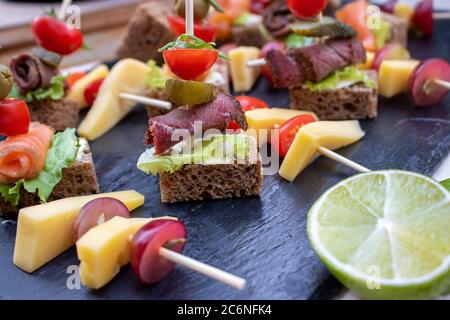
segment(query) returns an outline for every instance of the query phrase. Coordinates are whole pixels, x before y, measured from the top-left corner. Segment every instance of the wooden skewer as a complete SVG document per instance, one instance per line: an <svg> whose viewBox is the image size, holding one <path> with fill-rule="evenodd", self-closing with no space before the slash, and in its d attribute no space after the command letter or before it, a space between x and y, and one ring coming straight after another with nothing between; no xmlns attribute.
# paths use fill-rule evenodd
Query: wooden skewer
<svg viewBox="0 0 450 320"><path fill-rule="evenodd" d="M65 18L67 9L71 4L72 0L63 0L62 5L61 3L60 9L57 16L59 18L57 19L64 20Z"/></svg>
<svg viewBox="0 0 450 320"><path fill-rule="evenodd" d="M172 103L167 101L151 98L141 96L127 93L120 93L119 96L120 98L128 100L146 105L152 106L163 109L167 110L171 110L172 108Z"/></svg>
<svg viewBox="0 0 450 320"><path fill-rule="evenodd" d="M448 88L446 89L450 90L450 82L445 81L437 79L433 80L434 83L444 88Z"/></svg>
<svg viewBox="0 0 450 320"><path fill-rule="evenodd" d="M193 0L185 0L185 6L186 26L186 34L189 35L194 35L194 4Z"/></svg>
<svg viewBox="0 0 450 320"><path fill-rule="evenodd" d="M183 266L197 272L224 283L235 288L239 289L243 289L246 285L246 280L219 269L198 261L168 249L162 246L159 250L159 254L166 259L170 261Z"/></svg>
<svg viewBox="0 0 450 320"><path fill-rule="evenodd" d="M247 62L246 65L246 66L251 68L256 67L263 66L267 64L266 60L263 58L259 59L253 60Z"/></svg>
<svg viewBox="0 0 450 320"><path fill-rule="evenodd" d="M370 172L371 170L362 166L355 162L336 153L324 147L320 146L319 145L318 150L322 155L327 157L335 161L353 169L359 172L364 173Z"/></svg>
<svg viewBox="0 0 450 320"><path fill-rule="evenodd" d="M450 19L450 12L436 12L434 13L433 14L433 19L437 20L441 20Z"/></svg>

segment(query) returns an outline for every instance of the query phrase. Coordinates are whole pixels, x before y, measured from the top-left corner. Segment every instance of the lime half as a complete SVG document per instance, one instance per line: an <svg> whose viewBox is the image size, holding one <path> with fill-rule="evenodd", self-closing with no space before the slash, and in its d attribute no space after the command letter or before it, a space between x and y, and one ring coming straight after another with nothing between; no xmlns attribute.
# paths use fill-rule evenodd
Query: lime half
<svg viewBox="0 0 450 320"><path fill-rule="evenodd" d="M354 176L339 183L324 193L311 208L308 217L308 235L313 248L334 276L348 288L365 299L428 299L448 292L450 288L450 192L437 182L425 176L410 172L389 170L368 173Z"/></svg>

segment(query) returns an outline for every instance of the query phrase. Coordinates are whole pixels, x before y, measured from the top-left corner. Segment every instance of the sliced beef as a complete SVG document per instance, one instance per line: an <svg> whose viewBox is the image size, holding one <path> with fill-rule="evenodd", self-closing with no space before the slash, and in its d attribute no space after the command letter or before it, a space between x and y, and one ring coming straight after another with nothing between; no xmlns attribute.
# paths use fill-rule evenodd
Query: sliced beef
<svg viewBox="0 0 450 320"><path fill-rule="evenodd" d="M41 88L46 88L50 86L51 78L59 73L58 68L52 67L45 63L39 58L27 53L23 53L13 58L10 63L10 68L14 76L14 80L22 94Z"/></svg>
<svg viewBox="0 0 450 320"><path fill-rule="evenodd" d="M267 55L266 59L274 80L274 86L280 88L300 85L307 80L315 82L319 82L332 73L337 70L352 65L365 62L366 58L366 54L362 43L356 38L350 39L330 39L305 47L289 49L286 54L279 52L271 52Z"/></svg>
<svg viewBox="0 0 450 320"><path fill-rule="evenodd" d="M272 50L267 53L266 59L267 63L272 75L273 80L273 84L275 88L286 88L302 82L304 81L304 73L302 65L289 55L287 55L282 52L278 50Z"/></svg>
<svg viewBox="0 0 450 320"><path fill-rule="evenodd" d="M275 37L283 37L291 33L290 24L296 21L296 19L289 9L286 1L282 0L275 0L270 6L266 8L263 14L263 21L264 25L271 35Z"/></svg>
<svg viewBox="0 0 450 320"><path fill-rule="evenodd" d="M204 104L197 105L195 108L189 109L181 107L161 116L154 117L149 119L149 129L146 136L145 143L154 145L156 154L160 154L179 142L174 134L179 129L188 130L190 134L194 134L194 127L196 122L201 122L203 132L209 129L215 129L224 132L231 121L235 121L243 130L247 130L247 124L244 112L242 110L239 103L235 98L228 94L219 94L215 100ZM182 132L178 132L178 136L182 136Z"/></svg>

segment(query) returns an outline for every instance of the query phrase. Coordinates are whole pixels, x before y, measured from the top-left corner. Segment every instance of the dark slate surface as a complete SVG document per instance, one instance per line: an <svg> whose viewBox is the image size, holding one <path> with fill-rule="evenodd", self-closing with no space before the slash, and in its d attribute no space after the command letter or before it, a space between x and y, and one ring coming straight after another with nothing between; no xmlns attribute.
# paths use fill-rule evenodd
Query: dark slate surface
<svg viewBox="0 0 450 320"><path fill-rule="evenodd" d="M68 266L78 264L74 248L69 250L30 276L16 268L12 262L15 232L15 224L5 221L0 226L0 299L24 298L31 299L305 299L329 297L340 288L310 248L305 231L305 219L307 211L320 194L337 182L354 174L351 170L322 157L306 169L294 183L287 183L277 176L266 177L261 198L164 205L159 200L158 179L147 176L134 168L137 158L144 149L142 141L146 127L146 116L142 107L138 107L112 131L92 144L102 191L120 190L133 188L146 195L145 207L136 211L135 216L151 216L174 215L185 222L189 234L185 254L249 279L247 289L238 291L179 267L164 281L154 286L145 287L137 281L129 267L125 267L111 283L99 291L93 291L85 288L70 290L66 286ZM361 122L367 134L364 140L338 152L372 169L397 168L432 174L450 150L450 132L449 99L445 104L421 109L413 109L406 95L389 100L380 99L380 116L375 120ZM443 31L449 25L439 24L436 35L432 40L413 43L411 47L415 56L419 58L437 56L449 59L450 34ZM288 98L285 91L272 91L264 80L259 82L253 94L267 100L273 106L288 106Z"/></svg>

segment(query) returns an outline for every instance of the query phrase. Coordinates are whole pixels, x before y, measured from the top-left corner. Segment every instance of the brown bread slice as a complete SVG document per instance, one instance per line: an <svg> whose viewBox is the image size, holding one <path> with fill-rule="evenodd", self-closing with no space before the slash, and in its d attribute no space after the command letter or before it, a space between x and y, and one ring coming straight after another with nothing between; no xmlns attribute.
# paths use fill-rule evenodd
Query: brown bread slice
<svg viewBox="0 0 450 320"><path fill-rule="evenodd" d="M139 6L130 20L127 27L126 31L121 40L118 48L116 52L117 59L130 58L134 58L146 62L151 59L155 60L159 63L162 62L162 55L158 53L158 49L168 43L174 40L175 38L171 31L167 21L167 15L171 13L171 1L161 0L153 0Z"/></svg>
<svg viewBox="0 0 450 320"><path fill-rule="evenodd" d="M387 42L390 43L398 43L405 47L407 47L408 35L408 25L407 21L392 14L387 13L383 12L382 15L382 19L391 24L391 31L390 36Z"/></svg>
<svg viewBox="0 0 450 320"><path fill-rule="evenodd" d="M99 193L99 187L91 152L86 141L85 147L81 150L77 160L72 165L72 166L63 170L63 176L60 182L55 187L48 200L51 201L65 198ZM13 206L11 203L7 202L0 196L0 217L7 218L16 218L18 211L22 208L35 205L40 204L39 197L35 194L28 193L22 187L18 206Z"/></svg>
<svg viewBox="0 0 450 320"><path fill-rule="evenodd" d="M378 92L377 88L371 88L367 87L362 84L357 84L352 86L336 90L317 92L310 91L305 85L298 87L293 87L289 89L291 101L291 108L294 109L315 112L320 120L343 120L356 119L375 118L378 113ZM368 77L377 83L377 75L376 71L368 71Z"/></svg>
<svg viewBox="0 0 450 320"><path fill-rule="evenodd" d="M223 199L237 197L241 197L256 196L260 194L263 181L261 157L258 153L255 140L251 140L249 156L245 161L226 164L189 164L174 173L164 173L160 174L160 183L161 201L164 203L171 203L189 201L197 201L211 199Z"/></svg>
<svg viewBox="0 0 450 320"><path fill-rule="evenodd" d="M33 121L37 121L52 127L57 131L63 131L67 128L76 128L78 123L79 115L78 106L76 102L66 99L58 100L56 101L49 99L39 101L37 100L27 103L29 108L31 120Z"/></svg>

